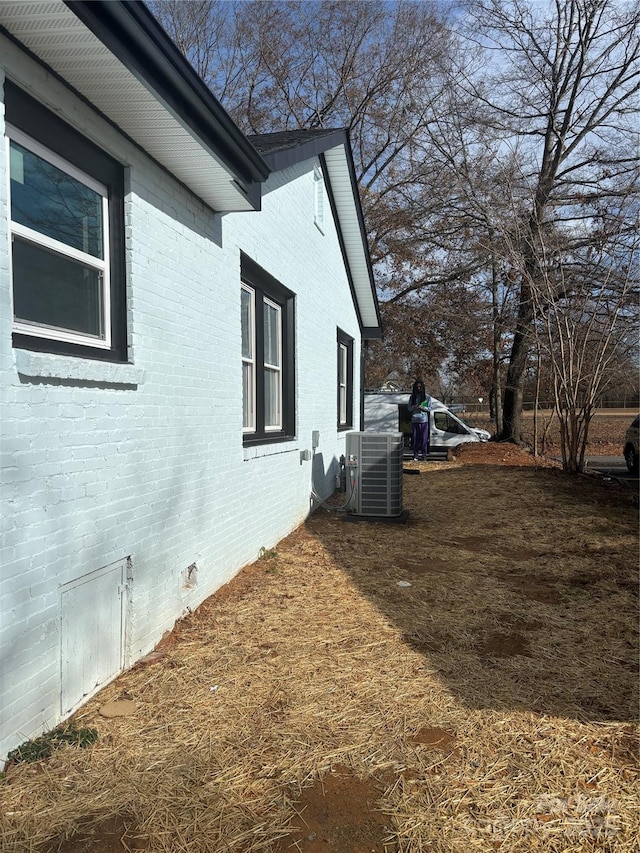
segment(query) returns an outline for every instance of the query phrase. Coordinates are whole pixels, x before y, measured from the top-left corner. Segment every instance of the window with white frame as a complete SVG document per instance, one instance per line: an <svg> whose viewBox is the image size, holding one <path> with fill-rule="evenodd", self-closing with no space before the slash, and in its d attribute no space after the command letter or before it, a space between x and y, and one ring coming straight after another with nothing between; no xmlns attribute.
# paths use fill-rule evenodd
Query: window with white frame
<svg viewBox="0 0 640 853"><path fill-rule="evenodd" d="M324 178L320 167L314 167L314 222L322 231L324 224L324 211L325 197Z"/></svg>
<svg viewBox="0 0 640 853"><path fill-rule="evenodd" d="M256 372L255 359L255 292L250 288L243 285L241 289L242 358L243 398L243 430L250 433L255 431L256 423L256 408L255 403L256 387L255 376Z"/></svg>
<svg viewBox="0 0 640 853"><path fill-rule="evenodd" d="M291 438L295 433L294 416L294 299L294 295L250 259L242 255L241 305L243 393L243 436L245 444L262 443Z"/></svg>
<svg viewBox="0 0 640 853"><path fill-rule="evenodd" d="M65 123L9 82L5 90L7 123L5 132L9 170L9 217L13 306L13 343L20 347L113 360L126 360L123 242L123 168Z"/></svg>
<svg viewBox="0 0 640 853"><path fill-rule="evenodd" d="M266 298L263 302L264 338L264 418L265 430L269 431L278 430L282 428L282 324L282 307Z"/></svg>
<svg viewBox="0 0 640 853"><path fill-rule="evenodd" d="M353 425L353 339L338 328L337 339L337 404L338 412L337 423L338 429L350 429Z"/></svg>
<svg viewBox="0 0 640 853"><path fill-rule="evenodd" d="M339 425L343 425L347 423L347 376L348 350L345 344L339 343L338 346L338 421Z"/></svg>

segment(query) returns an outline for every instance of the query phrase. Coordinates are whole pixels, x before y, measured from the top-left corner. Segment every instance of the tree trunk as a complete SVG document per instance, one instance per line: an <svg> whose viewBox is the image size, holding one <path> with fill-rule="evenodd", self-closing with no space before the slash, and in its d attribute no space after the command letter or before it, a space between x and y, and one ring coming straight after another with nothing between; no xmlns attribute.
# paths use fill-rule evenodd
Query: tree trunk
<svg viewBox="0 0 640 853"><path fill-rule="evenodd" d="M495 260L492 263L492 284L491 288L492 300L492 325L493 329L492 366L492 385L490 393L490 413L495 425L497 435L502 432L503 425L502 416L502 399L500 375L500 352L501 346L500 315L498 295L498 277Z"/></svg>
<svg viewBox="0 0 640 853"><path fill-rule="evenodd" d="M585 469L586 451L590 422L593 416L591 406L573 407L569 407L559 412L559 417L561 433L561 446L563 470L569 473L583 473Z"/></svg>
<svg viewBox="0 0 640 853"><path fill-rule="evenodd" d="M496 440L522 445L522 409L524 381L530 344L531 331L534 315L532 302L528 285L522 284L521 293L516 330L514 335L509 365L506 378L503 407L503 426Z"/></svg>
<svg viewBox="0 0 640 853"><path fill-rule="evenodd" d="M538 435L539 413L540 380L540 366L541 358L539 344L538 342L536 357L536 382L533 415L533 453L534 457L539 455L538 450Z"/></svg>
<svg viewBox="0 0 640 853"><path fill-rule="evenodd" d="M490 416L494 423L496 428L496 434L500 433L502 429L502 393L500 383L499 371L494 370L493 381L492 387L490 391Z"/></svg>

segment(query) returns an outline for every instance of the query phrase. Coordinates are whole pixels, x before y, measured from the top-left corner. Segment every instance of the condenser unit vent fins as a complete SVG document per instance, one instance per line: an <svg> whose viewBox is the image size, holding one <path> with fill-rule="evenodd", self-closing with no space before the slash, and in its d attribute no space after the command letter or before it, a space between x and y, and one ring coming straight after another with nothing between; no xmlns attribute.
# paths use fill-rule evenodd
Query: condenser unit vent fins
<svg viewBox="0 0 640 853"><path fill-rule="evenodd" d="M400 516L402 512L402 500L403 474L402 470L404 441L402 433L351 432L346 435L346 454L347 464L352 468L352 486L354 493L353 509L358 515L388 517Z"/></svg>

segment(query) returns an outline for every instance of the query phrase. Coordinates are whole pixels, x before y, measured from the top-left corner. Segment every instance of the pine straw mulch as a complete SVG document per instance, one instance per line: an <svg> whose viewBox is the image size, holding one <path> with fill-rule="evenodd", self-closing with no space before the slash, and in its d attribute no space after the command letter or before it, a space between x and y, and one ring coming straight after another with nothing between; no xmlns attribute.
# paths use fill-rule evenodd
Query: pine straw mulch
<svg viewBox="0 0 640 853"><path fill-rule="evenodd" d="M113 682L75 716L77 725L97 727L100 740L83 751L65 746L46 761L12 767L0 787L2 851L158 851L392 853L468 853L472 851L638 851L638 794L637 501L628 492L606 489L596 480L568 477L554 467L541 467L517 449L483 445L462 453L452 462L416 464L421 476L404 476L404 504L411 514L405 525L345 521L335 508L321 508L306 523L180 622L155 654ZM134 715L106 720L98 711L107 701L124 698L136 703Z"/></svg>

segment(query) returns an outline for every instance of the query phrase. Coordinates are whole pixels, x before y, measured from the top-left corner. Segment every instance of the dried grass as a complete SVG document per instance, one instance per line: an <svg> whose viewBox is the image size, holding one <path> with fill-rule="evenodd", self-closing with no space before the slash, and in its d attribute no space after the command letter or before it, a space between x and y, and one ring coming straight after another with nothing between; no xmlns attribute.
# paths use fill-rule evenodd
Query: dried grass
<svg viewBox="0 0 640 853"><path fill-rule="evenodd" d="M411 511L408 525L345 524L337 513L323 509L277 547L277 557L256 562L177 626L157 662L128 671L75 715L77 725L97 727L101 739L86 751L63 747L46 762L14 766L0 789L2 852L77 850L66 841L116 818L131 850L267 853L301 820L294 805L302 792L341 764L358 777L375 779L390 830L386 850L403 853L493 851L638 851L637 644L637 510L628 495L607 493L595 484L576 484L556 470L468 465L456 462L423 465L421 477L405 477L405 506ZM101 704L119 697L134 700L138 710L133 716L105 719L98 714ZM432 727L445 731L451 739L440 747L419 734Z"/></svg>

